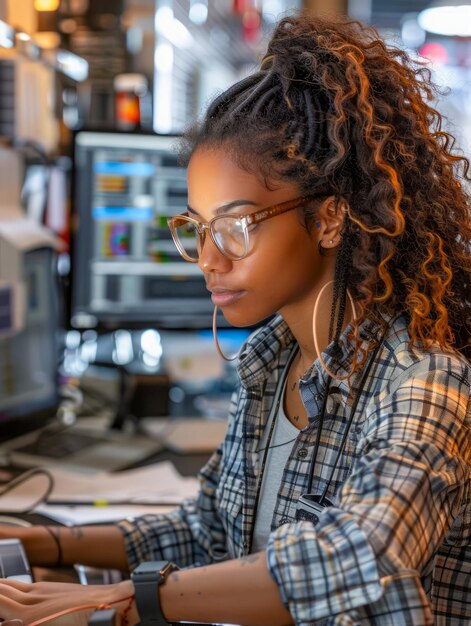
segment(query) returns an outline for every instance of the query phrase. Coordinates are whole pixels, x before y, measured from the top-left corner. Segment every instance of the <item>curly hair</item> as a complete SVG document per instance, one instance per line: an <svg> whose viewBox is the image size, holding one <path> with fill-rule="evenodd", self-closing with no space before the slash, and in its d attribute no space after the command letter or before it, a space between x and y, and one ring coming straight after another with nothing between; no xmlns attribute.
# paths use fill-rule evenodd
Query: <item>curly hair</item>
<svg viewBox="0 0 471 626"><path fill-rule="evenodd" d="M297 182L302 194L312 196L324 191L345 202L347 209L340 247L337 255L331 327L337 340L341 330L347 284L359 311L351 333L357 357L361 340L358 329L366 318L379 319L402 312L407 315L412 348L415 344L427 349L436 343L445 351L458 351L470 359L471 299L471 232L468 160L453 150L454 138L442 129L442 116L432 105L437 93L426 64L410 59L404 51L385 45L374 29L347 18L324 19L302 14L281 19L274 31L259 70L229 88L211 103L203 120L186 133L182 154L187 162L198 146L223 147L240 166L261 178L268 187L273 180ZM370 349L366 350L355 365L354 369L362 366ZM315 215L306 208L306 227Z"/></svg>

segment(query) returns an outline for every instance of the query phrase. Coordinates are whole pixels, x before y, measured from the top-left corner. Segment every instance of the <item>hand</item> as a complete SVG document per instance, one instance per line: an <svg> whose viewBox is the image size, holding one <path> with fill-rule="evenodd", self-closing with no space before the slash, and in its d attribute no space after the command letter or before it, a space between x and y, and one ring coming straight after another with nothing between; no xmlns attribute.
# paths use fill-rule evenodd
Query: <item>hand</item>
<svg viewBox="0 0 471 626"><path fill-rule="evenodd" d="M35 583L29 584L11 580L0 580L0 620L22 620L24 624L31 625L62 611L76 607L90 607L46 622L46 623L64 626L87 626L89 617L98 606L110 604L121 617L130 606L130 610L126 614L127 626L133 626L139 622L138 615L134 600L130 603L128 598L134 594L134 589L131 581L126 581L113 585L98 585L84 586L72 583Z"/></svg>

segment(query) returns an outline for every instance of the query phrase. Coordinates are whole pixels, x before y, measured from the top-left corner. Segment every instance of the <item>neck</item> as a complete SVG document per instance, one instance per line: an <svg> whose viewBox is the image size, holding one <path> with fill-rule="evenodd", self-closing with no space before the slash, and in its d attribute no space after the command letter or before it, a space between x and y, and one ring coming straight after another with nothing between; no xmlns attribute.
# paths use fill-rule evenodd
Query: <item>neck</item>
<svg viewBox="0 0 471 626"><path fill-rule="evenodd" d="M292 307L287 307L280 312L290 329L299 347L299 368L300 375L307 370L318 357L314 340L313 319L314 308L317 297L325 282L303 303ZM317 309L316 322L316 331L318 350L322 353L329 344L329 332L333 285L325 289L321 296ZM353 317L353 312L349 302L347 302L342 329L346 327Z"/></svg>

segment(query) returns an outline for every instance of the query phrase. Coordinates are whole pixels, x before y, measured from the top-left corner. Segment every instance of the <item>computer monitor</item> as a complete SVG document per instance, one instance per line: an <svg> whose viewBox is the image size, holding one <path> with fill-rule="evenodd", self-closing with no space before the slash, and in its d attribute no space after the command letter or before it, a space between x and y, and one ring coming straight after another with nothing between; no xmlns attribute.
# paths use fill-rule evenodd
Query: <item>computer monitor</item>
<svg viewBox="0 0 471 626"><path fill-rule="evenodd" d="M178 163L176 148L178 137L144 133L108 132L81 129L74 136L72 264L71 281L71 327L78 329L96 328L104 330L150 326L161 328L195 329L211 327L212 305L198 266L182 260L173 243L167 224L168 217L186 210L187 202L186 172Z"/></svg>
<svg viewBox="0 0 471 626"><path fill-rule="evenodd" d="M42 247L21 253L22 265L21 273L25 290L25 309L21 329L8 332L4 326L0 331L0 440L5 440L41 426L48 420L55 416L59 404L58 383L59 341L57 298L53 264L54 252L50 247ZM0 308L4 314L11 306L11 292L5 287L0 295Z"/></svg>

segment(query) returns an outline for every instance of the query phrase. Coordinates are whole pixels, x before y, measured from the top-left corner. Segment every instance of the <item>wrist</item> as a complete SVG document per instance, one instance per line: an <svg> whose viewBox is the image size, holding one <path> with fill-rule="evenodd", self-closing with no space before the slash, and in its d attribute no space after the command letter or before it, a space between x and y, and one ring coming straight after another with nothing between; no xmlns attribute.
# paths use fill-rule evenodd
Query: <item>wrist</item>
<svg viewBox="0 0 471 626"><path fill-rule="evenodd" d="M166 626L170 624L169 617L165 614L161 605L161 589L172 571L178 570L178 568L174 563L167 561L148 561L142 563L133 571L131 576L133 581L137 608L142 626Z"/></svg>
<svg viewBox="0 0 471 626"><path fill-rule="evenodd" d="M140 621L135 600L135 593L134 586L131 580L126 580L115 584L106 586L109 593L106 594L107 598L101 597L101 602L108 604L121 616L126 618L125 622L126 626L134 626L138 625Z"/></svg>

